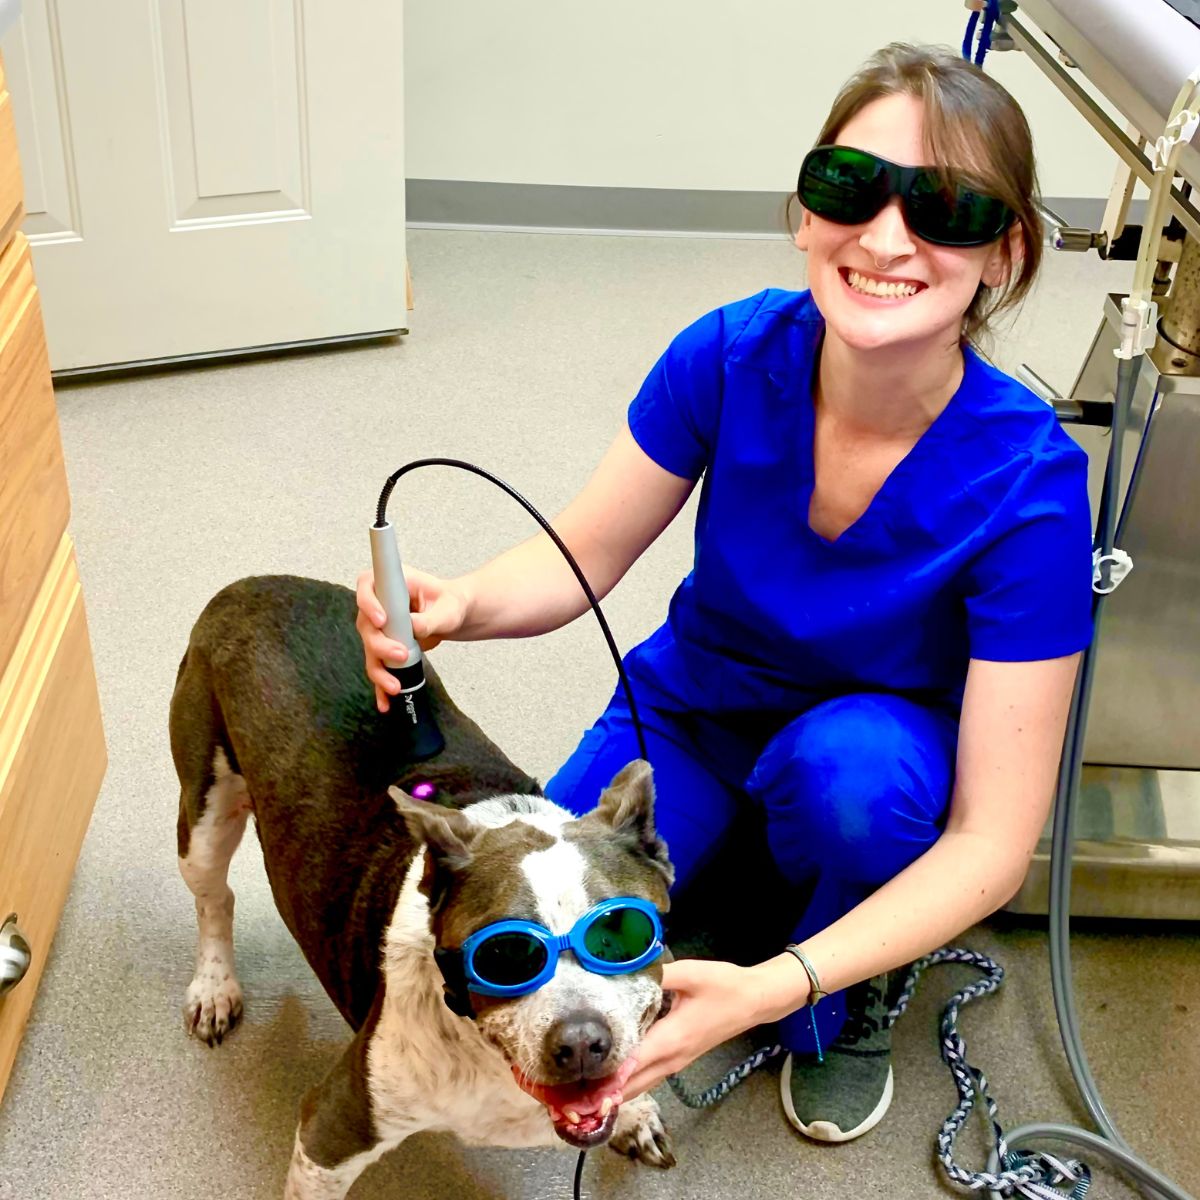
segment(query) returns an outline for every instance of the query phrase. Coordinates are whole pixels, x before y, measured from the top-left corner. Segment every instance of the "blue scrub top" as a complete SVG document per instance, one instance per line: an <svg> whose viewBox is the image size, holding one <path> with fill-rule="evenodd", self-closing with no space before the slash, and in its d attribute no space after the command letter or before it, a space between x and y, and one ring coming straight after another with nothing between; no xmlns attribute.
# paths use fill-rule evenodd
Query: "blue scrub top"
<svg viewBox="0 0 1200 1200"><path fill-rule="evenodd" d="M668 472L703 482L696 520L694 568L674 593L666 622L626 657L636 689L661 709L719 714L799 713L828 698L863 691L893 693L958 712L969 660L1031 661L1067 655L1085 648L1091 636L1092 531L1088 500L1086 456L1061 429L1050 405L964 347L964 379L951 401L887 478L863 515L832 543L811 531L807 515L814 484L812 382L825 323L810 294L771 289L709 313L678 335L652 370L629 409L629 428L641 448Z"/></svg>

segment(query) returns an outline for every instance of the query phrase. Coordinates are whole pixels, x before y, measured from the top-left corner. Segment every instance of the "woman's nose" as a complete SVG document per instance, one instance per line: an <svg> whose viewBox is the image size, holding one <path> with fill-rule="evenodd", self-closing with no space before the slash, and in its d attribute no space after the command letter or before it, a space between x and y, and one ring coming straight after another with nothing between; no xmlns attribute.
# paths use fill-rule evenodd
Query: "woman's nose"
<svg viewBox="0 0 1200 1200"><path fill-rule="evenodd" d="M899 196L892 196L876 216L869 221L860 237L860 243L873 257L877 265L882 268L892 261L914 253L916 248L913 236L906 223Z"/></svg>

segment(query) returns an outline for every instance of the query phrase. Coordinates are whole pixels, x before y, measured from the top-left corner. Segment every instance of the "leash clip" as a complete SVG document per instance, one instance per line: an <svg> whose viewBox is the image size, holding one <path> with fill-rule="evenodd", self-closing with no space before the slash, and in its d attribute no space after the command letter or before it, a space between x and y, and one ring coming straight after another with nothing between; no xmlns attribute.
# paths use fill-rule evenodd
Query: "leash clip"
<svg viewBox="0 0 1200 1200"><path fill-rule="evenodd" d="M1133 568L1133 561L1130 555L1124 551L1115 547L1110 554L1104 555L1098 548L1093 551L1093 578L1092 583L1093 591L1101 595L1108 595L1114 591ZM1108 565L1108 583L1104 584L1104 566Z"/></svg>

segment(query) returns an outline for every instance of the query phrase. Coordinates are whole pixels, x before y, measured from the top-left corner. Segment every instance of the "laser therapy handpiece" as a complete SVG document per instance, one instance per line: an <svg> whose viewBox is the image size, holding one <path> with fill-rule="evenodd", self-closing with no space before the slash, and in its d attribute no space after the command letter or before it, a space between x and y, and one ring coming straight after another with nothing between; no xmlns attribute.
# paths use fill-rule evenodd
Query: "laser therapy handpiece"
<svg viewBox="0 0 1200 1200"><path fill-rule="evenodd" d="M391 706L407 744L406 755L415 761L432 757L444 748L444 739L431 711L428 695L425 691L425 676L423 656L412 630L408 589L404 578L395 530L389 521L371 526L370 533L375 590L387 619L382 631L391 639L406 646L409 656L403 665L386 664L389 671L401 684L401 694L391 697Z"/></svg>

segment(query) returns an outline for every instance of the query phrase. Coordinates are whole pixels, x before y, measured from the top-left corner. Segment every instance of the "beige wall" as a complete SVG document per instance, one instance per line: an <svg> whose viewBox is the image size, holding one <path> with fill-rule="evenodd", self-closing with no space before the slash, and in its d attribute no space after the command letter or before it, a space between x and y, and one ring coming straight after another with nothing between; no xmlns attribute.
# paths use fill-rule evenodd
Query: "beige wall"
<svg viewBox="0 0 1200 1200"><path fill-rule="evenodd" d="M967 14L959 0L575 0L406 0L405 76L407 97L406 174L412 178L603 186L771 191L787 190L839 84L874 48L892 39L960 44ZM1023 53L991 53L985 67L1021 101L1035 134L1044 195L1103 196L1108 190L1116 158Z"/></svg>

